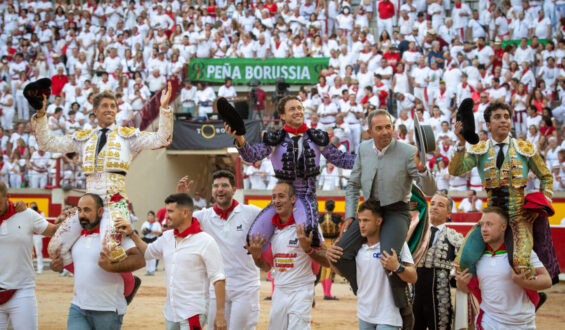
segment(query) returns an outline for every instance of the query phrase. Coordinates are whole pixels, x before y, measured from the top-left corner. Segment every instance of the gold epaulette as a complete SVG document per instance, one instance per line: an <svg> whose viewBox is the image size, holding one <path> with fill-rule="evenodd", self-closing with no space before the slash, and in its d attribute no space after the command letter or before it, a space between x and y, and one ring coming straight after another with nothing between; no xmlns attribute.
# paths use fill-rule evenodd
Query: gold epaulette
<svg viewBox="0 0 565 330"><path fill-rule="evenodd" d="M519 139L513 139L516 151L523 156L528 157L533 157L535 154L535 150L534 146L531 142Z"/></svg>
<svg viewBox="0 0 565 330"><path fill-rule="evenodd" d="M89 129L87 130L81 130L77 131L73 134L73 138L78 141L84 141L90 138L91 136L95 131L93 129Z"/></svg>
<svg viewBox="0 0 565 330"><path fill-rule="evenodd" d="M486 141L480 141L480 142L470 147L467 152L473 154L479 155L484 154L486 153L488 149L488 145Z"/></svg>
<svg viewBox="0 0 565 330"><path fill-rule="evenodd" d="M137 132L139 132L136 128L132 127L119 127L117 131L119 136L123 138L130 138L137 135Z"/></svg>

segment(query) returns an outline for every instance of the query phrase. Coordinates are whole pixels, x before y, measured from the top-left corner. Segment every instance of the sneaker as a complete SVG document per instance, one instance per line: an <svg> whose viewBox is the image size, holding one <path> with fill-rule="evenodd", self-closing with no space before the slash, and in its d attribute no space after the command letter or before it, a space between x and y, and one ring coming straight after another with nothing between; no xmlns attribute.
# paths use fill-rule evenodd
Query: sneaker
<svg viewBox="0 0 565 330"><path fill-rule="evenodd" d="M154 272L146 272L146 274L144 275L149 276L154 276Z"/></svg>
<svg viewBox="0 0 565 330"><path fill-rule="evenodd" d="M134 276L134 281L135 281L133 290L132 290L131 294L125 297L127 304L129 305L133 299L137 292L142 282L140 278L136 276Z"/></svg>
<svg viewBox="0 0 565 330"><path fill-rule="evenodd" d="M322 299L327 300L338 300L340 299L335 296L324 296L324 298Z"/></svg>

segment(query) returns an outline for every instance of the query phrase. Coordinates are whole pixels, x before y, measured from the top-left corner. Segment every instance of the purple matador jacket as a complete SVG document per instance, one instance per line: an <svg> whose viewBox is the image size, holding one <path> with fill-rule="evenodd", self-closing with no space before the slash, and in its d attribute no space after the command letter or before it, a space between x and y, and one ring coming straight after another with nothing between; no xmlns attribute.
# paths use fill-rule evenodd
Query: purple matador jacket
<svg viewBox="0 0 565 330"><path fill-rule="evenodd" d="M340 168L350 169L354 166L355 155L339 151L333 144L329 143L329 137L327 133L310 127L299 140L297 136L293 138L283 129L265 134L262 142L251 146L247 142L238 150L241 156L246 162L254 163L265 158L270 154L275 176L278 180L292 184L296 190L297 199L295 205L294 216L296 224L304 224L308 233L316 227L319 216L316 195L317 177L320 173L320 155L324 156L329 162ZM265 236L268 243L275 229L272 221L275 211L270 203L257 217L248 232L248 236L258 233ZM319 246L320 242L318 230L314 230L313 241L313 246ZM270 244L265 244L263 251L267 249Z"/></svg>

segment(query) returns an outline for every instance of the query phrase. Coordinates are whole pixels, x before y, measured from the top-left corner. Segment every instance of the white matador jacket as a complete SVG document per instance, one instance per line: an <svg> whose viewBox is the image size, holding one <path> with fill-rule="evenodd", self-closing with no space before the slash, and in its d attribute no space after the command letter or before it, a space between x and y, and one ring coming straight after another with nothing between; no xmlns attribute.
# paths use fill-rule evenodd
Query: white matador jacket
<svg viewBox="0 0 565 330"><path fill-rule="evenodd" d="M130 167L133 157L142 150L164 148L172 142L173 120L173 114L170 108L160 108L159 126L157 132L143 132L135 128L117 126L114 124L108 127L107 142L96 156L96 150L101 129L76 131L73 135L56 136L52 135L48 127L46 115L40 118L33 116L32 123L39 149L45 151L62 153L77 152L81 158L83 172L86 177L86 192L99 195L104 202L104 213L100 225L103 241L110 247L113 262L123 260L126 256L125 252L120 245L121 237L116 231L113 225L114 220L118 217L129 218L127 198L125 191L125 177ZM82 228L78 219L78 213L63 222L51 240L48 249L50 256L60 249L65 265L72 263L70 249L80 236Z"/></svg>

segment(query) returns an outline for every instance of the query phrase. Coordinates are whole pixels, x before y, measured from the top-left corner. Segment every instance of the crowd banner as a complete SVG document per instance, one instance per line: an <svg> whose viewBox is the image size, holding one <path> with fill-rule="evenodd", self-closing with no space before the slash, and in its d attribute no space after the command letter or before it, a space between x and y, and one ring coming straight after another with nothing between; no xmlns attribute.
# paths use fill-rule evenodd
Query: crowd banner
<svg viewBox="0 0 565 330"><path fill-rule="evenodd" d="M275 84L275 79L280 78L284 78L286 83L295 84L316 84L321 70L327 68L329 63L329 58L270 58L263 60L258 59L236 58L208 59L206 58L193 58L188 65L188 71L187 78L194 81L218 82L223 83L226 77L231 77L234 83L244 84L254 79L260 80L262 84Z"/></svg>
<svg viewBox="0 0 565 330"><path fill-rule="evenodd" d="M174 125L172 144L167 148L170 150L205 150L220 149L234 146L234 138L229 134L225 132L224 121L191 121L175 120ZM244 137L251 145L260 142L261 122L257 120L246 120L244 121L247 132Z"/></svg>

